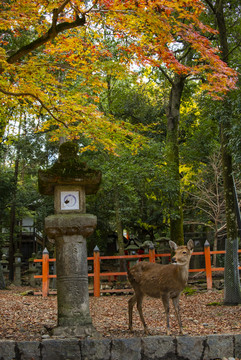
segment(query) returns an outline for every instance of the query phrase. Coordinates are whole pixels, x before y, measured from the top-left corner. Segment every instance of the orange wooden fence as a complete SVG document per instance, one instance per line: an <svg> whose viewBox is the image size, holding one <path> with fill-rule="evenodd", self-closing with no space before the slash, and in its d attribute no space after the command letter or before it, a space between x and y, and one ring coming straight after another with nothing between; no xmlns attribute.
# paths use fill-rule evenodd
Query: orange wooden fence
<svg viewBox="0 0 241 360"><path fill-rule="evenodd" d="M149 254L137 255L107 256L100 256L99 248L96 248L92 257L87 257L88 261L93 261L94 272L87 275L94 278L94 288L93 292L95 297L99 297L101 293L108 292L118 292L131 291L129 290L121 289L105 290L101 289L101 277L122 276L127 276L127 272L100 272L100 264L101 260L112 260L125 259L130 261L132 260L147 259L151 262L155 262L156 258L163 257L169 257L172 255L170 253L166 254L155 254L155 249L149 249ZM204 247L204 251L198 252L194 252L192 256L203 255L205 259L205 268L197 269L189 269L189 272L205 272L206 274L207 288L208 290L212 289L212 272L217 271L224 271L224 268L222 267L215 268L211 266L211 254L225 254L225 251L210 251L210 246L208 242L206 242ZM57 260L55 259L49 259L49 254L46 248L43 252L42 259L35 259L34 262L42 262L42 275L35 275L34 277L37 279L42 279L42 292L37 292L34 294L40 294L44 297L51 293L49 289L49 279L58 277L55 275L49 275L49 263ZM241 254L241 249L237 251Z"/></svg>

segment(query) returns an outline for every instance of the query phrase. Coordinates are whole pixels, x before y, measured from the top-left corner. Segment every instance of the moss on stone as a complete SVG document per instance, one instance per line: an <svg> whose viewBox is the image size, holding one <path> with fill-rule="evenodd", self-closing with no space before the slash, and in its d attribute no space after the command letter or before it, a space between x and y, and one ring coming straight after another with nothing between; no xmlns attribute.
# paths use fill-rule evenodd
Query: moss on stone
<svg viewBox="0 0 241 360"><path fill-rule="evenodd" d="M95 193L98 189L101 179L101 172L97 170L90 169L85 162L82 162L80 157L78 154L78 145L72 142L65 142L60 146L59 151L59 158L56 163L55 162L51 168L44 170L39 170L38 178L39 186L39 192L43 194L52 194L54 186L64 184L74 185L78 184L81 186L87 187L87 193Z"/></svg>
<svg viewBox="0 0 241 360"><path fill-rule="evenodd" d="M80 156L78 156L78 145L72 142L66 142L60 145L59 152L59 158L57 162L49 169L45 170L46 174L53 175L62 176L71 178L75 178L83 175L89 177L95 175L97 171L89 168L85 162L82 162Z"/></svg>

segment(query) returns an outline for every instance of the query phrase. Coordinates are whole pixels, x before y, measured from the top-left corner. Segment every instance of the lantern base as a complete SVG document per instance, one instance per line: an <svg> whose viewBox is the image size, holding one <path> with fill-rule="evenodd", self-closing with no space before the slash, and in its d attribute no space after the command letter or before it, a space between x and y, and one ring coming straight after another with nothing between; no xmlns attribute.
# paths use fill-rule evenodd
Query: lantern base
<svg viewBox="0 0 241 360"><path fill-rule="evenodd" d="M57 326L56 328L52 329L50 333L51 337L64 338L83 338L90 337L98 339L102 337L101 336L97 331L92 324L90 324L81 326L80 325L74 326Z"/></svg>

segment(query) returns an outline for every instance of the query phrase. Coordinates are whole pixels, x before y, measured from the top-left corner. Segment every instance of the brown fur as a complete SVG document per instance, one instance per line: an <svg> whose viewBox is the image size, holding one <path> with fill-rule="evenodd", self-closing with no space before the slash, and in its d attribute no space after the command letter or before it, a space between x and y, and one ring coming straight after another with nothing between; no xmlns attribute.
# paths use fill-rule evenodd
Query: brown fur
<svg viewBox="0 0 241 360"><path fill-rule="evenodd" d="M128 278L133 288L135 293L129 300L129 328L132 332L132 318L133 308L136 302L137 303L137 307L141 320L143 324L145 333L149 333L144 318L142 311L142 302L145 295L156 298L161 298L166 312L167 330L167 334L170 334L169 321L169 299L172 299L179 325L181 335L183 332L179 310L179 298L182 291L187 284L190 259L192 254L194 245L191 239L186 246L177 246L174 242L170 241L170 246L175 250L175 254L172 259L176 264L162 265L154 263L141 262L132 267L128 272Z"/></svg>

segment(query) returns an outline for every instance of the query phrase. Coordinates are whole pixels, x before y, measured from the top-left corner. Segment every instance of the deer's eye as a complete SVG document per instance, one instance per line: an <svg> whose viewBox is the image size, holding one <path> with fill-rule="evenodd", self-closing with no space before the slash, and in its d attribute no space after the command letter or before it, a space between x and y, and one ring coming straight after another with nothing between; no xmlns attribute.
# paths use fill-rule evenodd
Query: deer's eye
<svg viewBox="0 0 241 360"><path fill-rule="evenodd" d="M183 250L183 254L186 254L188 252L184 251Z"/></svg>

